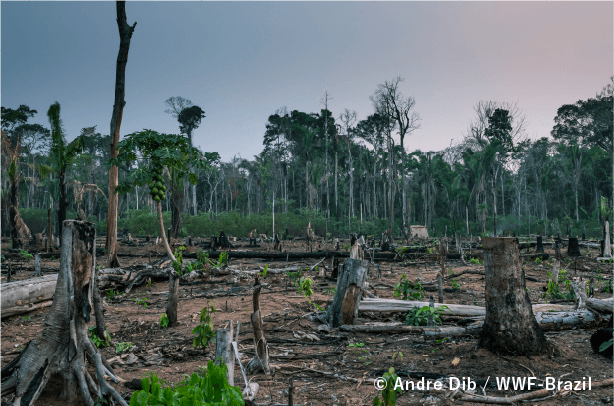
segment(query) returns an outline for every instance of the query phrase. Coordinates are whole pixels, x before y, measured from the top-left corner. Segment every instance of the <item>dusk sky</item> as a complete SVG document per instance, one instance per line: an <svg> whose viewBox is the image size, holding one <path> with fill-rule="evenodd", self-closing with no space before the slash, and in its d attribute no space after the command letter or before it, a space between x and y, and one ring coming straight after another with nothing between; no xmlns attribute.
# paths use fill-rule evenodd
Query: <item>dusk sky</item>
<svg viewBox="0 0 614 406"><path fill-rule="evenodd" d="M305 112L319 112L325 90L333 97L328 107L337 118L345 108L356 111L360 120L374 112L370 98L379 84L398 76L405 78L400 90L416 99L415 109L421 116L421 127L406 140L406 150L439 151L460 140L474 117L473 106L480 101L516 102L528 121L527 134L531 139L550 135L558 107L596 96L613 73L613 2L602 2L231 2L126 2L127 23L138 22L131 42L126 73L126 103L121 130L122 136L146 128L167 133L179 133L178 122L165 112L164 101L172 96L183 96L202 108L207 116L194 134L194 143L205 151L218 151L225 162L235 155L250 159L261 151L267 117L283 106ZM21 103L39 111L32 121L48 127L47 110L57 100L61 106L61 115L68 140L78 136L81 128L96 125L99 132L108 135L114 97L116 60L119 47L115 2L1 2L1 105L16 109Z"/></svg>

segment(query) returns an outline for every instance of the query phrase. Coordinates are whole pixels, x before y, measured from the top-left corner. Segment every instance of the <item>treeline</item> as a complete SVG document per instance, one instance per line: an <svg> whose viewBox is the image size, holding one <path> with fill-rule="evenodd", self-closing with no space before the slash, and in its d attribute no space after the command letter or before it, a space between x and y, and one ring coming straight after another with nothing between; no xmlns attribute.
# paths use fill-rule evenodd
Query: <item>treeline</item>
<svg viewBox="0 0 614 406"><path fill-rule="evenodd" d="M398 78L379 86L371 98L375 110L365 119L358 121L356 112L348 110L336 114L328 109L329 94L325 94L321 111L309 113L281 108L269 117L264 132L263 151L252 159L219 160L197 172L196 185L168 177L166 187L178 192L165 194L162 204L166 224L172 224L173 235L209 235L224 232L240 235L254 228L264 233L272 233L272 215L275 211L277 234L303 235L309 221L319 234L339 235L360 231L376 235L389 228L396 235L407 233L409 224L426 225L431 234L527 233L602 236L604 221L612 215L612 176L613 100L611 83L595 96L559 107L550 138L527 140L527 123L514 103L480 102L475 106L475 118L459 143L439 152L411 151L412 133L421 126L414 99L401 94L402 79ZM51 129L27 121L37 113L24 104L16 109L2 107L3 152L2 203L2 233L9 236L9 210L17 201L24 220L34 233L46 228L48 208L56 215L65 189L68 218L78 215L96 223L100 234L105 232L106 224L110 136L102 136L94 127L84 128L75 142L54 143L52 133L62 123L48 111ZM155 204L146 185L119 195L118 225L136 234L157 234ZM168 112L178 119L180 132L190 140L205 113L188 100L178 97L167 100ZM138 156L134 162L119 167L119 183L137 169L147 167L150 163ZM15 184L16 197L11 199L11 186Z"/></svg>

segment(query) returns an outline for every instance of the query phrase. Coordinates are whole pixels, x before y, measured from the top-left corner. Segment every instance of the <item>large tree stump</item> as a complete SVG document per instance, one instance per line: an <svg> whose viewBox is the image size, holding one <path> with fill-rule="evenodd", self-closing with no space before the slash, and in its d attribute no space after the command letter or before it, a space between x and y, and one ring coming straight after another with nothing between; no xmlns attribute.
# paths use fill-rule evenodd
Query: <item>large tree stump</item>
<svg viewBox="0 0 614 406"><path fill-rule="evenodd" d="M95 229L92 223L72 220L66 220L63 225L60 267L52 306L45 320L45 327L40 337L32 340L21 354L1 371L2 397L14 392L13 406L29 406L34 404L52 375L60 375L64 382L61 397L68 402L72 402L80 391L86 406L94 406L94 399L111 397L121 405L127 406L126 402L104 379L105 374L118 382L111 368L101 356L88 337L88 325L92 308L96 277L95 248ZM88 372L86 353L93 362L96 373L95 380Z"/></svg>
<svg viewBox="0 0 614 406"><path fill-rule="evenodd" d="M543 241L543 237L540 235L539 235L536 237L537 241L536 253L544 253Z"/></svg>
<svg viewBox="0 0 614 406"><path fill-rule="evenodd" d="M353 324L358 312L358 303L362 297L362 294L368 273L369 265L369 261L357 259L349 258L345 261L337 282L337 290L331 306L328 310L327 317L328 323L333 327L338 327L342 324Z"/></svg>
<svg viewBox="0 0 614 406"><path fill-rule="evenodd" d="M568 247L568 255L571 257L575 257L582 256L579 246L578 239L577 237L571 237L569 238Z"/></svg>
<svg viewBox="0 0 614 406"><path fill-rule="evenodd" d="M226 365L227 369L227 380L230 385L234 387L234 377L235 355L232 344L233 340L233 328L232 321L230 321L228 329L221 329L216 331L216 344L215 361L218 366L220 361Z"/></svg>
<svg viewBox="0 0 614 406"><path fill-rule="evenodd" d="M485 265L485 291L486 311L485 320L480 337L479 346L495 353L516 354L528 355L533 354L544 354L552 351L554 347L549 343L537 324L532 308L528 291L526 290L525 277L520 259L518 245L515 238L506 238L484 237L483 242Z"/></svg>

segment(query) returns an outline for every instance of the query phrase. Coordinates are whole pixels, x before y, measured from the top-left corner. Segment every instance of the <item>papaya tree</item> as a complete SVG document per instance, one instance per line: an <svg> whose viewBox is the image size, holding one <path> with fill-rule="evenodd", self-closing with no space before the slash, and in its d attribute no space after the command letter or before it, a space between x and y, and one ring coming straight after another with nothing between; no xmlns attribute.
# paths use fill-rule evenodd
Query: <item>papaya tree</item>
<svg viewBox="0 0 614 406"><path fill-rule="evenodd" d="M140 158L144 161L144 165L140 165L137 169L131 171L116 189L116 193L126 193L132 190L137 186L149 186L149 192L156 204L161 236L167 255L174 261L176 261L166 237L162 214L162 202L166 197L166 189L164 176L172 173L179 178L187 178L191 184L196 184L198 180L195 171L208 168L214 163L220 160L217 152L207 152L203 153L191 146L188 139L179 135L163 134L147 129L145 130L127 135L124 140L118 143L118 154L116 158L109 160L109 165L130 164Z"/></svg>

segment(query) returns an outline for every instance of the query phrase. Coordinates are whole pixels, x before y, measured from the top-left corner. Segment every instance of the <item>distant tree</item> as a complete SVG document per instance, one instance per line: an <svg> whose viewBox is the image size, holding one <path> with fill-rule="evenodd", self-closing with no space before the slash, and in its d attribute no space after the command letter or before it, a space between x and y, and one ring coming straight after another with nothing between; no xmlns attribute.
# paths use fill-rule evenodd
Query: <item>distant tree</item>
<svg viewBox="0 0 614 406"><path fill-rule="evenodd" d="M199 127L201 121L205 116L205 112L198 106L195 105L182 109L177 118L177 119L180 124L180 130L182 134L186 134L188 138L190 145L193 146L192 135L193 130Z"/></svg>
<svg viewBox="0 0 614 406"><path fill-rule="evenodd" d="M19 134L14 144L7 136L4 131L1 132L2 140L2 149L5 156L4 162L6 167L5 172L9 181L9 222L11 231L12 243L12 248L21 248L28 245L31 235L29 230L21 218L19 211L19 184L22 176L19 166L19 162L21 155L21 138Z"/></svg>
<svg viewBox="0 0 614 406"><path fill-rule="evenodd" d="M50 147L51 141L51 133L49 129L45 128L39 124L28 124L26 123L14 128L14 132L21 134L21 141L24 152L28 154L31 154L35 152L47 152Z"/></svg>
<svg viewBox="0 0 614 406"><path fill-rule="evenodd" d="M180 130L182 134L186 134L189 140L190 146L194 146L192 139L192 131L200 126L201 120L205 117L205 113L199 106L193 105L194 106L187 107L181 110L177 118L180 124ZM192 184L192 194L193 214L197 216L196 184Z"/></svg>
<svg viewBox="0 0 614 406"><path fill-rule="evenodd" d="M165 112L170 115L177 119L180 115L181 111L193 105L191 101L180 96L175 97L171 97L164 102L169 108Z"/></svg>
<svg viewBox="0 0 614 406"><path fill-rule="evenodd" d="M412 111L415 105L415 100L411 97L404 97L399 88L400 83L404 80L400 76L379 86L374 96L378 103L386 106L383 110L397 125L400 141L402 157L401 186L402 192L402 219L403 233L408 235L407 222L407 211L405 179L406 153L404 146L405 136L419 128L419 123L420 118L417 112Z"/></svg>
<svg viewBox="0 0 614 406"><path fill-rule="evenodd" d="M9 108L1 107L1 112L2 130L11 134L13 129L17 126L25 124L27 122L28 118L32 118L38 111L30 109L27 105L20 105L20 107L16 110Z"/></svg>

